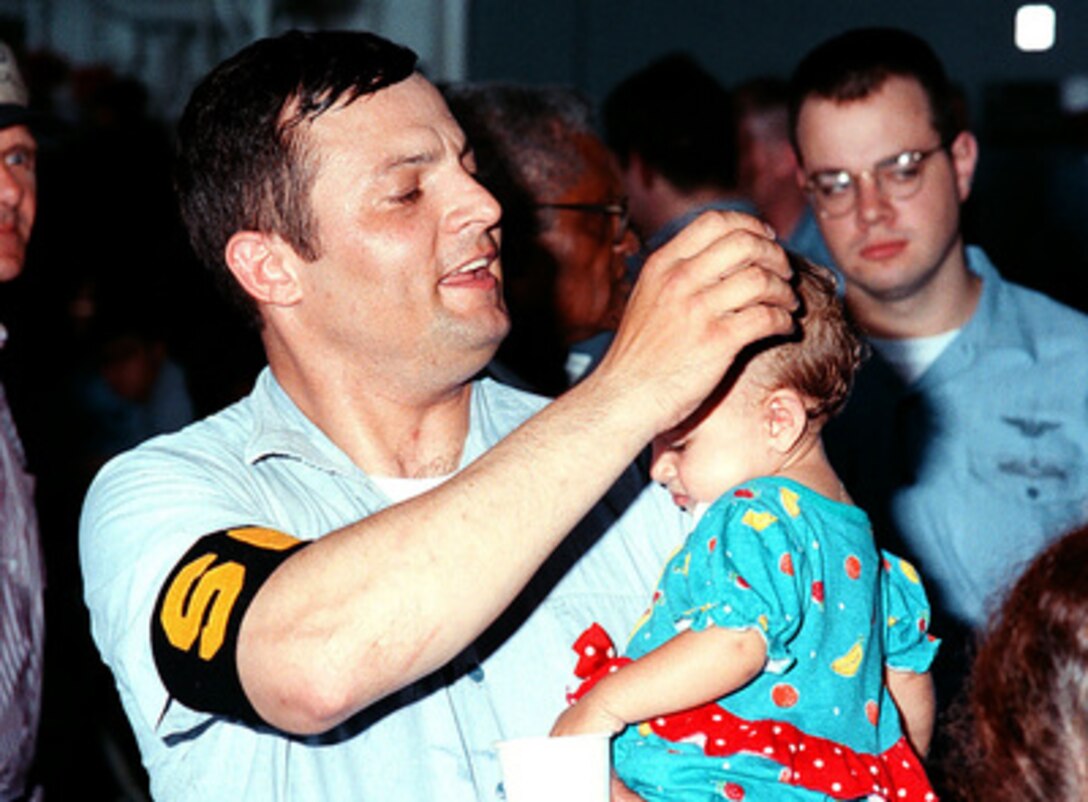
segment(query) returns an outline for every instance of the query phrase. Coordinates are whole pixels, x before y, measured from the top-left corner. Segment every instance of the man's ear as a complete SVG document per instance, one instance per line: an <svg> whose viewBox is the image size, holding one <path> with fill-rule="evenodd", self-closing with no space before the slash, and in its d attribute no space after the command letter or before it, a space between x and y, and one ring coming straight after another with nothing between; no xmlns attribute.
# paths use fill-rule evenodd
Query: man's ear
<svg viewBox="0 0 1088 802"><path fill-rule="evenodd" d="M276 236L256 231L238 231L229 239L225 251L225 261L232 274L246 292L259 303L278 306L289 306L298 302L302 295L297 273L298 257L290 247Z"/></svg>
<svg viewBox="0 0 1088 802"><path fill-rule="evenodd" d="M788 453L796 444L806 430L808 422L807 410L801 396L795 391L788 388L781 388L771 393L764 401L765 423L770 447L781 454Z"/></svg>
<svg viewBox="0 0 1088 802"><path fill-rule="evenodd" d="M978 157L978 143L976 138L970 131L962 131L953 141L949 149L951 154L956 180L957 190L960 202L966 201L969 195Z"/></svg>

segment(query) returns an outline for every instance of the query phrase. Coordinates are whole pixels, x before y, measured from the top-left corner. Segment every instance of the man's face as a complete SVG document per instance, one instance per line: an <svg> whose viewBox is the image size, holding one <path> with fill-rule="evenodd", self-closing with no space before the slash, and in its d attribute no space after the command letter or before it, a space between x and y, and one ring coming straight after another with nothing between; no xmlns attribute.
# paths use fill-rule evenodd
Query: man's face
<svg viewBox="0 0 1088 802"><path fill-rule="evenodd" d="M334 352L417 387L420 381L459 382L487 363L509 326L502 297L497 232L500 210L496 201L473 178L474 165L463 135L434 86L418 75L320 115L303 134L304 145L318 167L311 194L319 258L300 265L304 327Z"/></svg>
<svg viewBox="0 0 1088 802"><path fill-rule="evenodd" d="M632 232L624 233L618 216L588 210L550 209L544 212L549 218L537 240L555 263L554 300L559 330L565 342L571 344L616 327L622 314L628 291L625 258L637 251L637 240ZM542 202L613 206L619 204L624 196L616 165L606 146L595 137L578 135L575 143L586 165L578 181L556 197L538 198Z"/></svg>
<svg viewBox="0 0 1088 802"><path fill-rule="evenodd" d="M881 304L914 297L943 272L963 268L958 208L968 194L975 163L973 141L968 133L961 134L948 150L940 150L917 166L921 173L920 189L912 196L900 201L879 190L869 174L858 179L858 174L905 150L926 151L941 144L939 134L933 127L927 97L915 80L896 76L888 78L880 89L864 99L840 103L822 98L808 98L803 104L798 118L797 135L804 177L826 170L846 170L854 174L857 192L855 209L838 217L820 216L820 228L833 257L848 279L847 297L860 293Z"/></svg>
<svg viewBox="0 0 1088 802"><path fill-rule="evenodd" d="M36 212L36 143L26 126L19 125L0 129L0 281L7 281L19 275L24 264L26 248L31 234Z"/></svg>

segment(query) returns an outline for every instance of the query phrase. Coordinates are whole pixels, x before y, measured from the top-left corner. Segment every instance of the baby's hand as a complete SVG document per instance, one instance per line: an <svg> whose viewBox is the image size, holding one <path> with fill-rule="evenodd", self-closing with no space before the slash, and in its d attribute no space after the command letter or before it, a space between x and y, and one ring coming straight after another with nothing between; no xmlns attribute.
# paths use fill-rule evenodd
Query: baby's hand
<svg viewBox="0 0 1088 802"><path fill-rule="evenodd" d="M550 734L554 736L574 735L606 732L612 734L619 732L626 726L625 722L595 702L592 692L569 707L558 718Z"/></svg>

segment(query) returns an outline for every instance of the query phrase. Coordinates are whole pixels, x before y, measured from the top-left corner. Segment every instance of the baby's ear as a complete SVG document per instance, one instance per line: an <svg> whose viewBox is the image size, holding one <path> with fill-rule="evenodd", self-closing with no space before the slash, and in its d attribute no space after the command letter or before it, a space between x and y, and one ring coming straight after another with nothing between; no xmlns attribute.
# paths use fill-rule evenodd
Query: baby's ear
<svg viewBox="0 0 1088 802"><path fill-rule="evenodd" d="M776 451L783 454L788 453L796 444L806 429L808 422L807 409L802 398L795 390L788 388L781 388L772 392L766 399L764 403L765 419L770 446Z"/></svg>

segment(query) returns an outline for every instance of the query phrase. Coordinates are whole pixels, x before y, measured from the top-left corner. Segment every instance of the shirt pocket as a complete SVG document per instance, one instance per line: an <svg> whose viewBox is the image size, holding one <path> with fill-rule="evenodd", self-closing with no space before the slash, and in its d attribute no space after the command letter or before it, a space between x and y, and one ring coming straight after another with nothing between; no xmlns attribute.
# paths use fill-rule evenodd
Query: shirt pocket
<svg viewBox="0 0 1088 802"><path fill-rule="evenodd" d="M1047 529L1059 532L1085 521L1088 484L1085 474L1086 461L1083 449L1077 442L1064 434L1060 423L1005 418L1019 434L1002 438L1000 442L978 444L969 451L969 469L974 480L993 495L996 503L1010 505L1015 508L1016 518L1022 518L1028 510L1032 511L1035 519Z"/></svg>

